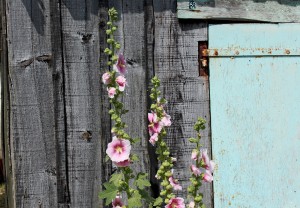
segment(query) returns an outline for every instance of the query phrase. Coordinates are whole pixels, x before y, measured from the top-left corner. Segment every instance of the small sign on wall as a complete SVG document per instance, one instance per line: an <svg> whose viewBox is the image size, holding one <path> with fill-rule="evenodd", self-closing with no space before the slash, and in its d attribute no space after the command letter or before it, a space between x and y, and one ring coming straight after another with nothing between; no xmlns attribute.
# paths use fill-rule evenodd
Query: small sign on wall
<svg viewBox="0 0 300 208"><path fill-rule="evenodd" d="M216 20L226 20L247 21L270 22L300 22L300 0L177 0L178 18L183 19L203 19L207 20L211 19Z"/></svg>

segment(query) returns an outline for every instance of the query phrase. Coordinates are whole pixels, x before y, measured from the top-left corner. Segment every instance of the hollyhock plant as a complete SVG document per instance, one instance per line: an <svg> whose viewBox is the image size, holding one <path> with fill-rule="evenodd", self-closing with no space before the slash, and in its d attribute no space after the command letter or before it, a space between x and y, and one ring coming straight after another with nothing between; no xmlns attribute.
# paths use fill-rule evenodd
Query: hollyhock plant
<svg viewBox="0 0 300 208"><path fill-rule="evenodd" d="M123 54L119 54L118 57L117 63L115 65L114 63L113 69L123 75L126 73L126 62L124 57Z"/></svg>
<svg viewBox="0 0 300 208"><path fill-rule="evenodd" d="M182 190L182 186L178 183L178 180L175 180L172 175L171 177L170 175L169 180L169 181L174 190Z"/></svg>
<svg viewBox="0 0 300 208"><path fill-rule="evenodd" d="M108 97L110 98L114 98L114 97L116 93L116 88L114 87L111 87L107 88L108 93Z"/></svg>
<svg viewBox="0 0 300 208"><path fill-rule="evenodd" d="M188 206L188 208L195 208L195 202L193 201L191 201Z"/></svg>
<svg viewBox="0 0 300 208"><path fill-rule="evenodd" d="M129 140L122 139L115 137L114 137L112 141L112 142L109 143L106 152L107 154L113 162L122 162L126 160L129 160L129 157L131 149L131 145Z"/></svg>
<svg viewBox="0 0 300 208"><path fill-rule="evenodd" d="M192 152L191 159L196 161L198 158L199 151L197 149L193 149Z"/></svg>
<svg viewBox="0 0 300 208"><path fill-rule="evenodd" d="M114 164L118 167L128 167L130 164L130 160L128 160L130 159L119 162L114 162Z"/></svg>
<svg viewBox="0 0 300 208"><path fill-rule="evenodd" d="M149 133L150 135L151 136L156 133L160 133L163 127L162 123L158 121L158 119L157 114L152 112L153 113L148 113L148 119L150 124L148 126Z"/></svg>
<svg viewBox="0 0 300 208"><path fill-rule="evenodd" d="M161 119L162 125L165 126L171 126L172 122L171 121L171 116L165 113L164 117Z"/></svg>
<svg viewBox="0 0 300 208"><path fill-rule="evenodd" d="M149 141L154 147L155 144L158 140L158 133L154 133L150 138Z"/></svg>
<svg viewBox="0 0 300 208"><path fill-rule="evenodd" d="M126 78L122 76L118 76L116 79L116 81L119 87L119 90L123 92L125 88L126 82Z"/></svg>
<svg viewBox="0 0 300 208"><path fill-rule="evenodd" d="M102 77L102 82L107 85L108 84L112 83L111 82L111 77L110 73L107 72L103 74Z"/></svg>
<svg viewBox="0 0 300 208"><path fill-rule="evenodd" d="M177 198L173 198L169 200L169 203L164 207L167 208L185 208L184 199L180 197L175 197Z"/></svg>

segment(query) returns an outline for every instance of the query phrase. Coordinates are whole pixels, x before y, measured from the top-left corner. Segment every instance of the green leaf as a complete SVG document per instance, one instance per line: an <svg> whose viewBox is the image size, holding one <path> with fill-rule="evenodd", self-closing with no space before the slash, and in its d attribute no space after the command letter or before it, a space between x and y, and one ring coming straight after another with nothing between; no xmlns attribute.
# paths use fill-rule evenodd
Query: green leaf
<svg viewBox="0 0 300 208"><path fill-rule="evenodd" d="M153 205L154 206L158 207L163 203L163 199L160 197L156 198L156 199Z"/></svg>
<svg viewBox="0 0 300 208"><path fill-rule="evenodd" d="M105 204L108 205L114 200L118 192L118 189L113 183L107 182L105 183L104 184L105 190L99 193L99 197L100 199L104 199L106 200Z"/></svg>
<svg viewBox="0 0 300 208"><path fill-rule="evenodd" d="M139 189L144 189L146 187L150 187L151 185L148 179L147 178L148 174L144 173L139 173L137 176L137 177L134 183Z"/></svg>
<svg viewBox="0 0 300 208"><path fill-rule="evenodd" d="M142 199L140 194L136 189L133 193L133 194L128 200L128 208L137 208L142 207Z"/></svg>
<svg viewBox="0 0 300 208"><path fill-rule="evenodd" d="M139 161L139 158L137 154L132 154L131 159L131 161L135 162L133 161Z"/></svg>
<svg viewBox="0 0 300 208"><path fill-rule="evenodd" d="M132 143L137 143L141 141L141 139L139 138L133 138Z"/></svg>
<svg viewBox="0 0 300 208"><path fill-rule="evenodd" d="M198 143L198 139L194 138L189 138L189 141L192 143Z"/></svg>
<svg viewBox="0 0 300 208"><path fill-rule="evenodd" d="M150 196L149 192L147 190L143 189L142 190L140 189L138 190L143 199L145 199L148 204L149 202L151 206L154 201L154 198ZM150 207L152 208L152 206Z"/></svg>
<svg viewBox="0 0 300 208"><path fill-rule="evenodd" d="M113 183L117 188L119 185L119 181L123 180L124 176L124 174L122 173L113 173L115 174L111 175L111 177L109 181L109 182Z"/></svg>

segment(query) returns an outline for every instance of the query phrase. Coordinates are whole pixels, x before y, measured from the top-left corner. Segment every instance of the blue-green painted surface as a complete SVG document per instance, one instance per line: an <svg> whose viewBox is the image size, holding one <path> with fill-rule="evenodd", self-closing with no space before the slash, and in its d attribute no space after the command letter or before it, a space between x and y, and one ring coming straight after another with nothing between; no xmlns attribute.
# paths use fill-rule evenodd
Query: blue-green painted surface
<svg viewBox="0 0 300 208"><path fill-rule="evenodd" d="M258 57L245 55L234 57L210 57L210 68L211 121L213 159L218 163L214 176L214 202L215 208L224 208L228 207L239 208L300 208L300 56L262 56ZM240 48L292 48L296 50L300 48L300 24L237 24L233 25L209 25L209 48L224 49L239 47Z"/></svg>

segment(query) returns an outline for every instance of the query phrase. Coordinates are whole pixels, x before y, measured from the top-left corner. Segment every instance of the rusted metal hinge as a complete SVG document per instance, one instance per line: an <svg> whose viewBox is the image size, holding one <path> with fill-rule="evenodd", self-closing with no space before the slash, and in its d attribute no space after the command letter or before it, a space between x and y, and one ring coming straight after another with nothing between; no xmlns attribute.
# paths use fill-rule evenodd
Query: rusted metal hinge
<svg viewBox="0 0 300 208"><path fill-rule="evenodd" d="M209 72L208 66L209 66L208 54L207 53L208 45L208 41L199 41L198 44L198 50L199 58L198 56L199 64L199 76L208 76Z"/></svg>

